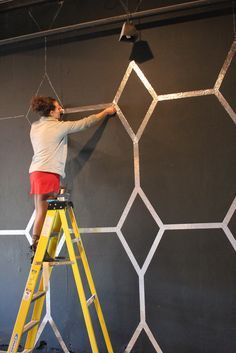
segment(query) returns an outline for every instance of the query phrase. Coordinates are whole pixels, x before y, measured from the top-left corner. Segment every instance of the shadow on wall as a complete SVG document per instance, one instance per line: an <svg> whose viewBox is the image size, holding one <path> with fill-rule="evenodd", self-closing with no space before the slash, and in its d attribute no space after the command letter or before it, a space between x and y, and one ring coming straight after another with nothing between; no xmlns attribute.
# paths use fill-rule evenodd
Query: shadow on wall
<svg viewBox="0 0 236 353"><path fill-rule="evenodd" d="M147 41L141 40L136 41L133 45L129 59L131 61L133 60L137 62L138 63L143 63L150 60L154 59L154 56L149 45Z"/></svg>
<svg viewBox="0 0 236 353"><path fill-rule="evenodd" d="M69 192L73 190L73 183L76 178L78 174L80 174L83 168L90 158L95 150L96 147L98 143L102 136L107 124L110 117L106 117L102 122L100 126L99 126L91 137L86 143L80 150L78 154L73 158L69 160L68 161L66 167L66 181L67 187L69 188ZM70 148L76 147L77 150L78 146L74 146L74 144L69 139L68 143L68 147Z"/></svg>

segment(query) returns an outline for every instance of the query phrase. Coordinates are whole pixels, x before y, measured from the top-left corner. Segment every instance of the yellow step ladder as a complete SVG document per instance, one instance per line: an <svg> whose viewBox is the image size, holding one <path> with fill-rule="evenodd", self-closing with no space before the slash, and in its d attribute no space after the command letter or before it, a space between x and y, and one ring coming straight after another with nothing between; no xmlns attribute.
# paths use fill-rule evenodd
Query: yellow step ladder
<svg viewBox="0 0 236 353"><path fill-rule="evenodd" d="M23 335L27 333L24 349L22 353L29 353L33 351L40 323L50 276L53 268L58 265L71 265L77 290L81 305L92 353L99 353L89 309L90 304L94 304L108 353L113 353L113 349L111 343L95 287L82 241L76 221L73 209L73 205L71 201L49 200L47 212L37 248L30 271L13 331L7 353L17 353L17 351ZM69 259L61 260L55 258L57 247L64 233ZM86 299L85 293L77 260L81 261L87 280L91 294L90 298ZM50 262L43 261L46 251L55 260ZM28 315L32 304L33 308L32 314ZM30 315L32 319L27 319ZM77 247L78 251L74 251Z"/></svg>

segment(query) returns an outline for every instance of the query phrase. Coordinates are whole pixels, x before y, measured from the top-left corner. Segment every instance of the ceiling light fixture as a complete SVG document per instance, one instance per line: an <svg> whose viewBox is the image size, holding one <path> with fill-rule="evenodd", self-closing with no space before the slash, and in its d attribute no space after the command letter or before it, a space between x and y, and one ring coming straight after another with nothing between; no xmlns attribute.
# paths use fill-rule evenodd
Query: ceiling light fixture
<svg viewBox="0 0 236 353"><path fill-rule="evenodd" d="M123 24L119 39L119 41L134 42L135 42L138 37L138 33L136 28L132 22L128 19L127 20L124 24Z"/></svg>
<svg viewBox="0 0 236 353"><path fill-rule="evenodd" d="M119 40L120 41L130 42L134 43L138 38L138 32L135 26L132 21L132 15L130 9L129 11L129 7L128 0L126 0L126 4L123 0L119 0L121 4L127 15L127 19L123 24L120 35ZM139 8L142 1L143 0L139 0L138 4L134 12L137 12Z"/></svg>

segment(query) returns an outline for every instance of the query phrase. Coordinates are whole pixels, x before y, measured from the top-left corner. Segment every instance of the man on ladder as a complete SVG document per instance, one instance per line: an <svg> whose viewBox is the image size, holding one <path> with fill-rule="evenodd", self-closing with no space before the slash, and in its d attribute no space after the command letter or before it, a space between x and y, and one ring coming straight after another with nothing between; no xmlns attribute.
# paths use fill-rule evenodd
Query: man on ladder
<svg viewBox="0 0 236 353"><path fill-rule="evenodd" d="M34 348L46 294L47 286L53 267L60 264L71 265L91 346L92 353L99 353L88 307L91 303L94 303L106 345L108 353L113 353L112 347L88 263L73 211L73 204L65 200L47 200L58 195L60 184L60 176L65 177L64 172L67 154L67 135L83 130L97 123L106 116L115 114L115 107L111 106L96 114L80 120L62 122L60 118L64 111L58 101L50 97L35 96L32 100L31 106L33 111L38 111L42 115L39 121L32 124L30 135L34 153L30 169L31 193L34 197L36 214L32 237L32 244L31 248L33 252L31 268L14 328L7 353L16 353L23 334L27 332L24 353L30 353ZM70 260L62 263L55 261L56 248L63 233L65 236L66 244ZM77 246L78 253L83 265L91 293L91 297L87 301L86 299L74 248L74 242ZM30 322L26 323L30 307L33 302L35 304ZM73 231L71 236L69 223ZM39 281L39 273L43 270Z"/></svg>
<svg viewBox="0 0 236 353"><path fill-rule="evenodd" d="M34 155L29 169L31 186L31 194L34 195L34 200L36 213L32 236L32 244L31 248L33 252L33 257L36 250L43 224L47 210L47 199L54 197L58 194L60 186L60 177L65 178L65 166L67 154L67 135L73 133L86 129L94 125L107 116L115 114L116 110L114 106L110 106L99 113L91 115L88 117L75 121L61 121L64 110L55 98L48 97L36 96L32 98L31 106L32 110L37 112L41 115L40 119L32 124L30 134L31 142L33 147ZM45 260L50 260L48 253L45 253Z"/></svg>

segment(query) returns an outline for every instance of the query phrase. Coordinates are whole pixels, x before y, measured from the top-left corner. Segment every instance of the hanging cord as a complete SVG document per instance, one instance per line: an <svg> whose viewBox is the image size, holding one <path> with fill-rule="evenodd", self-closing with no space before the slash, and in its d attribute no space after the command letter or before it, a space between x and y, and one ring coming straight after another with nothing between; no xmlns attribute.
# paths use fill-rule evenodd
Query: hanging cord
<svg viewBox="0 0 236 353"><path fill-rule="evenodd" d="M127 4L125 4L123 0L119 0L124 10L129 17L130 19L131 17L131 10L130 12L129 7L128 0L127 0ZM136 12L138 11L143 0L139 0L139 1L136 7L132 12Z"/></svg>
<svg viewBox="0 0 236 353"><path fill-rule="evenodd" d="M130 12L128 6L128 2L127 5L122 1L124 0L119 0L121 5L122 5L123 8L127 15L130 15Z"/></svg>
<svg viewBox="0 0 236 353"><path fill-rule="evenodd" d="M138 4L134 11L135 12L137 12L138 11L143 0L139 0Z"/></svg>

